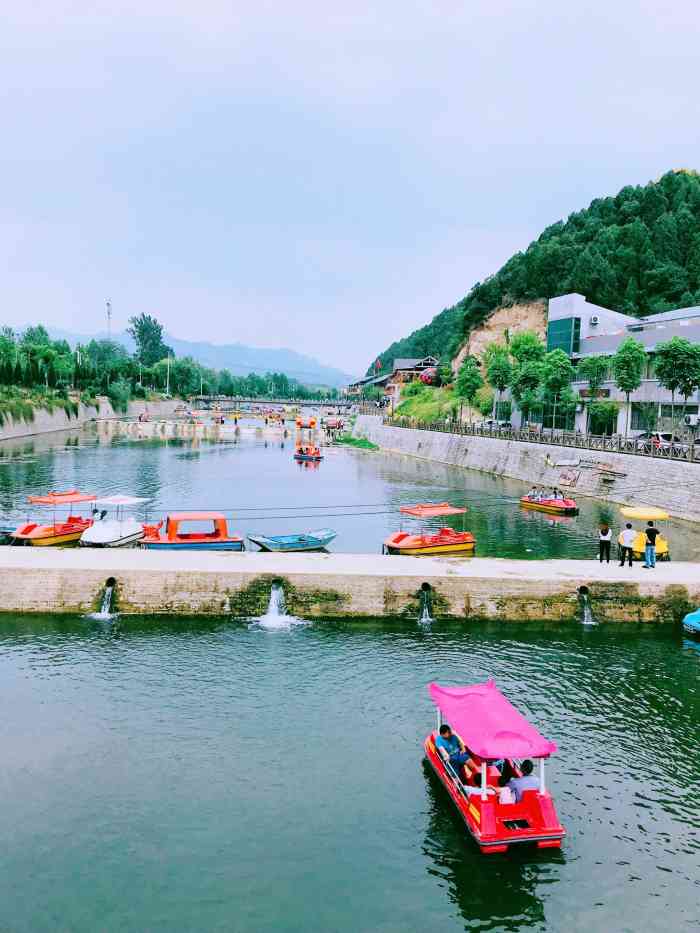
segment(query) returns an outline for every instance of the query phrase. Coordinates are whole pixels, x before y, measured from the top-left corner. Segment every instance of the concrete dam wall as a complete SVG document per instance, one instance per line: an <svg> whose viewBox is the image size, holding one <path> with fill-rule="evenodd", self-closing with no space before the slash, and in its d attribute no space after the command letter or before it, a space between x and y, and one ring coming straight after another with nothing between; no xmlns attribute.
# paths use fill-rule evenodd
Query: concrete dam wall
<svg viewBox="0 0 700 933"><path fill-rule="evenodd" d="M477 436L465 436L440 432L385 426L378 416L359 416L354 427L354 436L367 438L384 450L470 469L547 486L558 486L572 495L590 496L619 504L649 504L665 509L675 517L700 522L700 464L618 453L574 449L551 445Z"/></svg>
<svg viewBox="0 0 700 933"><path fill-rule="evenodd" d="M700 575L695 564L671 563L651 574L635 568L601 565L596 561L520 561L497 559L420 558L363 554L291 554L178 552L162 553L128 549L116 550L3 547L0 551L0 612L87 613L100 608L106 586L113 586L116 611L128 614L205 615L255 617L265 613L273 584L283 587L289 613L306 618L394 618L413 623L420 617L425 593L429 593L432 617L450 620L576 621L582 619L582 599L585 594L596 620L615 622L678 622L686 612L700 604Z"/></svg>

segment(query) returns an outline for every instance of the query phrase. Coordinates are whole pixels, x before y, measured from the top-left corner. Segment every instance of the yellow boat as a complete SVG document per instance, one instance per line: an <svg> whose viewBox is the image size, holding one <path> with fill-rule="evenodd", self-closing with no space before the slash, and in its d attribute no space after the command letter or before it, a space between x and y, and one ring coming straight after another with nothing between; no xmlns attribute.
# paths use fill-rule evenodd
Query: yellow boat
<svg viewBox="0 0 700 933"><path fill-rule="evenodd" d="M669 515L666 511L653 507L642 507L623 507L619 510L625 518L646 521L661 521L669 519ZM642 530L637 533L632 548L634 560L643 560L645 556L646 533ZM670 553L668 540L660 533L656 539L656 559L662 561L670 561ZM622 533L618 536L619 556L621 555L622 541Z"/></svg>
<svg viewBox="0 0 700 933"><path fill-rule="evenodd" d="M51 506L54 510L53 521L49 524L41 524L37 522L27 522L17 528L12 535L12 542L19 545L46 546L64 545L78 542L83 533L94 523L92 519L70 514L64 521L56 521L55 509L59 506L70 506L79 503L93 502L97 497L93 494L83 494L76 490L70 490L65 492L51 492L44 496L29 496L28 501L33 504Z"/></svg>

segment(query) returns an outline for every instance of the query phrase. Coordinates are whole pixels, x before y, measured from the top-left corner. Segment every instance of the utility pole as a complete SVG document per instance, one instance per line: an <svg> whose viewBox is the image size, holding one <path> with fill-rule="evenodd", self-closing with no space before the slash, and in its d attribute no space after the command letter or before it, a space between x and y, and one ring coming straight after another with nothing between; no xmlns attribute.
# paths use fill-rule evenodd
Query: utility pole
<svg viewBox="0 0 700 933"><path fill-rule="evenodd" d="M166 387L166 395L170 395L170 357L168 353L167 360L167 364Z"/></svg>
<svg viewBox="0 0 700 933"><path fill-rule="evenodd" d="M107 327L108 339L111 340L111 329L112 307L111 300L106 298L106 303Z"/></svg>

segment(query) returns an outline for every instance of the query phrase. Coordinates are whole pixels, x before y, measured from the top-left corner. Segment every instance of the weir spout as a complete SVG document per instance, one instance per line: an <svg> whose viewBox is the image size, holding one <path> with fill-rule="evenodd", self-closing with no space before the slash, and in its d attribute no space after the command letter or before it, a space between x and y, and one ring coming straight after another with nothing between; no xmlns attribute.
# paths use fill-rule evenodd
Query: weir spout
<svg viewBox="0 0 700 933"><path fill-rule="evenodd" d="M581 607L581 624L588 626L592 626L597 624L592 612L589 589L585 585L578 588L578 596Z"/></svg>
<svg viewBox="0 0 700 933"><path fill-rule="evenodd" d="M420 608L419 623L424 625L431 624L434 620L432 616L432 599L431 597L432 589L429 584L424 582L421 587L420 594Z"/></svg>

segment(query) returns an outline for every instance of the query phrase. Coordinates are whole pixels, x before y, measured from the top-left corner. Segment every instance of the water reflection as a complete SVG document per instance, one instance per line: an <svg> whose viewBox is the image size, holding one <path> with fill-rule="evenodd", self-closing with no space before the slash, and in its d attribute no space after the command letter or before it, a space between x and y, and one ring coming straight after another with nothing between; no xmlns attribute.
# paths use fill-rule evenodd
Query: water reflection
<svg viewBox="0 0 700 933"><path fill-rule="evenodd" d="M428 805L428 820L423 849L429 861L428 873L438 878L465 921L465 928L471 931L529 930L544 929L545 911L543 901L537 894L537 888L547 876L547 865L563 865L565 858L563 852L548 851L542 852L531 846L514 847L507 855L482 855L455 809L448 795L425 761L423 767Z"/></svg>

